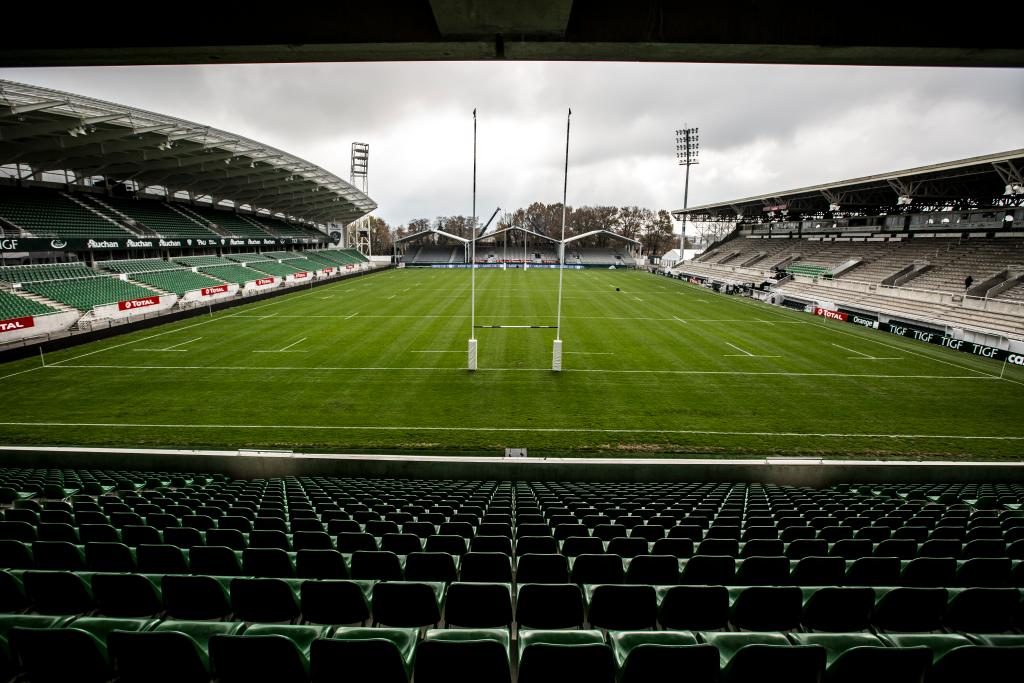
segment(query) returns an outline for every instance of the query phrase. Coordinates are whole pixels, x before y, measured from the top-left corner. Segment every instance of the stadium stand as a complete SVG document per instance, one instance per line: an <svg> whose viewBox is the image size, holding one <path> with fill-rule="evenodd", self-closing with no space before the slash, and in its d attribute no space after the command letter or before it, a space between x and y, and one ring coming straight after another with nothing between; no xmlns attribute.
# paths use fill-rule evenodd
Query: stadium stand
<svg viewBox="0 0 1024 683"><path fill-rule="evenodd" d="M62 193L46 190L16 190L5 189L0 192L0 218L21 229L29 236L51 238L69 238L78 237L87 238L110 237L128 238L133 235L116 223L81 205Z"/></svg>
<svg viewBox="0 0 1024 683"><path fill-rule="evenodd" d="M257 222L248 220L228 210L221 210L205 206L193 205L189 207L191 211L207 221L217 226L229 234L241 237L261 238L270 236L269 232L261 227Z"/></svg>
<svg viewBox="0 0 1024 683"><path fill-rule="evenodd" d="M262 254L254 253L243 253L241 254L226 254L224 258L237 263L259 263L274 262L274 260Z"/></svg>
<svg viewBox="0 0 1024 683"><path fill-rule="evenodd" d="M462 246L431 246L427 245L419 248L413 253L411 257L407 257L406 263L417 265L444 264L449 263L462 263L465 253Z"/></svg>
<svg viewBox="0 0 1024 683"><path fill-rule="evenodd" d="M173 258L172 261L179 264L190 267L204 267L226 265L234 265L233 261L226 258L215 256L190 256L186 257L181 257Z"/></svg>
<svg viewBox="0 0 1024 683"><path fill-rule="evenodd" d="M701 680L760 681L764 670L786 671L787 680L864 680L865 671L892 683L960 680L965 669L1018 671L1024 662L1022 591L1024 587L1024 486L1009 484L840 485L826 489L754 484L447 481L314 477L244 480L200 473L1 468L0 473L0 629L3 675L43 680L153 680L254 680L272 670L275 680L320 680L357 675L375 680L561 680L568 669L590 681L671 681L684 669Z"/></svg>
<svg viewBox="0 0 1024 683"><path fill-rule="evenodd" d="M207 274L196 273L187 269L173 269L161 271L132 274L129 278L162 291L173 293L181 296L187 292L215 286L223 284L223 280Z"/></svg>
<svg viewBox="0 0 1024 683"><path fill-rule="evenodd" d="M167 261L159 258L148 258L144 259L112 260L97 262L97 267L110 272L127 274L152 272L156 271L180 269L179 265Z"/></svg>
<svg viewBox="0 0 1024 683"><path fill-rule="evenodd" d="M8 266L0 267L0 280L12 283L40 282L44 281L95 277L99 274L84 264L78 263L59 263L57 264L39 264L19 266Z"/></svg>
<svg viewBox="0 0 1024 683"><path fill-rule="evenodd" d="M197 237L204 238L213 237L215 233L166 202L152 199L129 199L104 196L90 199L136 221L162 237Z"/></svg>
<svg viewBox="0 0 1024 683"><path fill-rule="evenodd" d="M5 290L0 290L0 320L29 316L45 315L51 313L56 312L56 309L36 301L24 297Z"/></svg>
<svg viewBox="0 0 1024 683"><path fill-rule="evenodd" d="M276 261L265 261L251 264L251 268L266 274L281 277L285 277L295 273L304 271L306 268L300 268L284 263L280 263Z"/></svg>
<svg viewBox="0 0 1024 683"><path fill-rule="evenodd" d="M238 264L225 265L206 267L201 268L200 271L205 274L223 281L236 283L241 285L247 282L256 280L264 277L264 273L258 270L242 266Z"/></svg>
<svg viewBox="0 0 1024 683"><path fill-rule="evenodd" d="M112 277L99 276L95 277L67 280L55 280L26 283L22 285L25 290L64 304L85 312L97 306L121 301L154 296L155 292L151 289Z"/></svg>

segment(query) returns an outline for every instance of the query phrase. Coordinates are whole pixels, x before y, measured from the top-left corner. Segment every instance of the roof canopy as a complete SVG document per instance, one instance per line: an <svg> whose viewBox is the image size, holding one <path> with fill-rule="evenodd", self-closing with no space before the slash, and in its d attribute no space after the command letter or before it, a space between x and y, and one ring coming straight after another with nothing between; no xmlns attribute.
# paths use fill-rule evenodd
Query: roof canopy
<svg viewBox="0 0 1024 683"><path fill-rule="evenodd" d="M616 239L627 242L638 247L642 245L639 241L605 229L600 229L591 231L567 238L564 240L565 244L584 239L601 234L606 234Z"/></svg>
<svg viewBox="0 0 1024 683"><path fill-rule="evenodd" d="M990 206L1006 201L1004 194L1008 185L1024 183L1024 148L1005 152L825 184L688 208L685 212L693 220L734 220L743 217L754 221L769 212L783 209L804 214L824 213L833 205L839 205L842 211L862 211L883 210L899 205L901 196L921 205L943 205L962 200L975 200L980 204ZM684 211L680 209L671 212L678 220Z"/></svg>
<svg viewBox="0 0 1024 683"><path fill-rule="evenodd" d="M255 62L443 60L586 60L1011 67L1024 66L1019 33L1020 3L976 0L951 23L949 14L920 3L887 3L882 7L837 3L778 0L698 2L659 0L376 0L372 2L290 3L285 10L273 3L249 3L240 12L237 3L204 3L200 20L166 6L137 3L131 7L132 31L103 11L67 10L52 3L8 2L4 6L5 31L0 66L241 63Z"/></svg>
<svg viewBox="0 0 1024 683"><path fill-rule="evenodd" d="M32 179L47 170L68 170L80 177L103 176L113 181L135 181L144 186L162 186L170 193L181 191L212 197L214 203L227 199L238 204L317 222L348 223L372 211L377 205L366 195L321 167L282 151L244 137L177 118L46 88L0 80L0 165L22 164L26 169L22 179Z"/></svg>
<svg viewBox="0 0 1024 683"><path fill-rule="evenodd" d="M416 239L429 235L438 235L452 239L464 244L468 244L470 240L435 228L428 228L428 229L404 236L395 240L395 244Z"/></svg>

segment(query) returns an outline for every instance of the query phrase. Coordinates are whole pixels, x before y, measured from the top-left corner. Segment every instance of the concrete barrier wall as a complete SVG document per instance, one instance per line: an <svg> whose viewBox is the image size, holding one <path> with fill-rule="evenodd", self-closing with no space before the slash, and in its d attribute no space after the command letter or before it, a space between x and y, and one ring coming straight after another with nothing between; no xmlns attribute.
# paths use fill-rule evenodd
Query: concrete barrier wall
<svg viewBox="0 0 1024 683"><path fill-rule="evenodd" d="M51 334L68 329L83 315L76 310L70 310L39 316L32 316L32 326L0 332L0 344L8 343L13 341Z"/></svg>
<svg viewBox="0 0 1024 683"><path fill-rule="evenodd" d="M499 458L450 456L298 454L240 451L209 451L28 447L0 447L0 465L28 467L79 467L223 473L236 478L259 478L293 476L386 477L428 479L482 479L516 481L678 482L739 482L818 487L842 483L1024 483L1024 462L962 462L874 461L800 459L705 459Z"/></svg>

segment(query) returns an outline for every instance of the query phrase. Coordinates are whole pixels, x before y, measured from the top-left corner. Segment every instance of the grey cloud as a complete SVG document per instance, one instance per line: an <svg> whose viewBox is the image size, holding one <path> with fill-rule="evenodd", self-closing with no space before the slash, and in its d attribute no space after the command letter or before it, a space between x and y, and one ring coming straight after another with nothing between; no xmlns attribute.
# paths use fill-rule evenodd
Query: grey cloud
<svg viewBox="0 0 1024 683"><path fill-rule="evenodd" d="M573 204L639 204L658 209L681 206L682 173L675 164L673 132L684 123L701 127L702 161L691 177L691 203L704 203L1022 146L1024 126L1024 71L1008 70L611 63L505 63L380 63L0 70L0 77L40 84L155 110L223 128L287 150L348 177L348 144L354 140L371 142L371 195L381 204L377 214L395 224L417 217L467 212L470 204L471 109L478 107L481 115L480 208L498 203L510 209L534 201L560 201L565 107L574 108L569 201Z"/></svg>

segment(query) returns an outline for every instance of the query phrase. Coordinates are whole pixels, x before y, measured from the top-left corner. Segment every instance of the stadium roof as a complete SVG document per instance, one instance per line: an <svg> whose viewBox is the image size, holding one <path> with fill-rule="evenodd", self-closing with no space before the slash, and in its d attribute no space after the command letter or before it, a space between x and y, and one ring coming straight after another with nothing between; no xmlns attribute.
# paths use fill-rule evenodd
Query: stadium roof
<svg viewBox="0 0 1024 683"><path fill-rule="evenodd" d="M27 164L26 175L52 170L69 170L82 177L101 176L117 181L133 180L144 186L163 186L170 193L182 191L213 197L214 203L228 198L237 204L319 222L348 223L376 209L376 203L347 182L320 167L295 156L244 137L185 120L65 92L0 79L0 165Z"/></svg>
<svg viewBox="0 0 1024 683"><path fill-rule="evenodd" d="M824 213L837 203L843 211L860 211L881 210L897 206L901 197L910 197L916 205L945 205L965 199L977 200L990 206L1007 200L1007 185L1024 185L1024 148L994 154L824 184L686 208L685 213L693 220L720 220L757 217L774 210L784 209L805 214ZM685 210L677 209L671 213L680 220Z"/></svg>
<svg viewBox="0 0 1024 683"><path fill-rule="evenodd" d="M1024 67L1024 52L1019 47L1020 4L980 0L952 16L921 2L858 5L784 0L684 2L673 0L376 0L369 2L299 3L287 5L250 3L240 12L236 3L205 3L199 20L161 5L138 4L123 12L81 8L69 10L46 3L7 3L3 11L7 27L0 53L0 66L160 64L251 62L451 60L525 59L530 60L586 60Z"/></svg>

